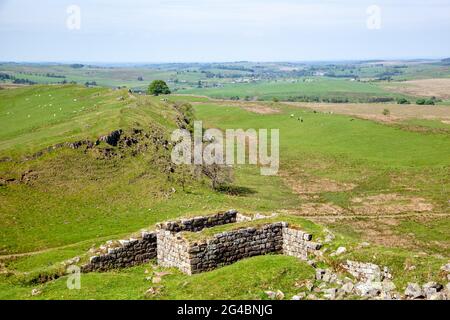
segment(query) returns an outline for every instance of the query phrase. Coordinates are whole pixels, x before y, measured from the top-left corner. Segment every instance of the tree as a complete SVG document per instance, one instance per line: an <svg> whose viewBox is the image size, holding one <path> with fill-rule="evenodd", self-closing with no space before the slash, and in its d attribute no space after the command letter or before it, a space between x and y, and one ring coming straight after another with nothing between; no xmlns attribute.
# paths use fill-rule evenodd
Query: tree
<svg viewBox="0 0 450 320"><path fill-rule="evenodd" d="M69 66L75 69L79 69L84 67L84 65L82 64L72 64Z"/></svg>
<svg viewBox="0 0 450 320"><path fill-rule="evenodd" d="M161 80L155 80L149 85L148 90L148 94L157 96L161 94L169 94L171 93L170 90L165 81Z"/></svg>
<svg viewBox="0 0 450 320"><path fill-rule="evenodd" d="M202 173L211 180L211 185L212 189L217 190L221 187L225 186L233 181L233 173L231 167L224 165L213 164L209 165L205 165L201 166Z"/></svg>
<svg viewBox="0 0 450 320"><path fill-rule="evenodd" d="M182 189L185 193L186 187L189 186L192 181L194 177L193 167L189 165L183 164L181 164L176 166L173 174L172 175L174 180L177 184L181 185Z"/></svg>

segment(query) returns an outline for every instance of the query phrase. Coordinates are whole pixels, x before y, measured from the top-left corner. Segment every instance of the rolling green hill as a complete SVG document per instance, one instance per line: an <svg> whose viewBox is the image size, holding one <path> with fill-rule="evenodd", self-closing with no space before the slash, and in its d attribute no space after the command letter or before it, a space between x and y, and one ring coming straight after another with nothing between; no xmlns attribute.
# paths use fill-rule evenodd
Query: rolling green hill
<svg viewBox="0 0 450 320"><path fill-rule="evenodd" d="M329 253L342 245L349 251L338 259L349 258L392 266L396 284L401 287L408 281L428 281L440 278L438 270L450 257L448 190L449 186L450 142L447 131L413 131L408 128L274 103L252 105L252 108L272 108L277 112L261 113L250 111L245 102L233 105L200 97L182 96L153 97L128 94L128 90L115 90L67 85L49 85L0 90L0 272L0 298L73 299L107 298L166 299L238 298L246 299L265 298L264 290L281 290L291 296L297 292L296 283L313 276L312 267L294 258L272 255L252 258L227 267L191 277L174 270L164 278L157 294L151 296L144 294L152 284L146 279L149 269L158 268L152 263L129 269L83 275L81 291L67 291L65 285L66 277L42 282L56 276L63 260L86 254L90 248L111 239L120 239L164 220L234 208L243 212L282 213L293 219L313 219L309 223L319 229L327 228L335 233L337 239L326 246ZM212 190L206 178L189 176L188 183L180 181L182 172L171 166L167 141L172 131L191 109L183 100L194 102L193 115L208 127L227 128L280 128L280 171L278 176L261 176L256 166L243 165L233 167L234 181L228 190ZM117 145L108 144L104 138L119 130L121 134ZM35 287L43 291L41 295L32 298L30 292ZM417 211L411 204L424 204L427 210ZM325 206L326 210L310 212L311 207ZM413 264L417 268L405 271L405 264ZM360 247L362 241L370 241L370 247ZM338 207L341 213L330 212Z"/></svg>
<svg viewBox="0 0 450 320"><path fill-rule="evenodd" d="M208 181L193 182L187 192L183 192L176 172L172 174L168 171L171 167L169 154L166 143L182 115L174 104L162 101L157 97L131 96L126 90L92 89L70 86L40 86L0 91L1 111L0 176L2 182L0 197L2 205L0 228L3 236L0 241L0 251L5 254L42 249L109 235L131 232L159 221L191 212L222 209L233 205L242 208L272 210L281 202L294 203L294 197L279 190L282 181L265 187L274 197L266 200L262 194L249 194L253 204L248 207L246 197L239 198L211 191ZM136 139L137 143L129 147L124 144L114 147L98 139L115 130L123 130L122 137ZM249 187L259 183L261 179L249 178ZM78 148L71 147L65 142L74 143L83 142ZM257 169L245 171L251 176Z"/></svg>

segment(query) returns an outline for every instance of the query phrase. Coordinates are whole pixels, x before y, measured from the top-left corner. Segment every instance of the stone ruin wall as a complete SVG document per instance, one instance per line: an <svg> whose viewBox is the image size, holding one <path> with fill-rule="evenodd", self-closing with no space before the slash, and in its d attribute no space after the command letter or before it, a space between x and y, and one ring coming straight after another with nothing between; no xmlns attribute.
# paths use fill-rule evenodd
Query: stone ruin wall
<svg viewBox="0 0 450 320"><path fill-rule="evenodd" d="M121 247L107 248L106 253L97 255L91 257L89 263L82 266L82 272L103 271L120 268L130 267L136 265L144 263L156 257L157 251L157 237L156 232L142 232L142 239L137 239L121 240Z"/></svg>
<svg viewBox="0 0 450 320"><path fill-rule="evenodd" d="M209 216L203 216L166 222L157 224L157 228L173 232L181 232L183 231L196 232L200 231L205 228L210 228L215 226L227 224L231 223L235 223L237 218L237 210L230 210L225 212Z"/></svg>
<svg viewBox="0 0 450 320"><path fill-rule="evenodd" d="M120 240L118 245L111 247L105 246L95 255L90 258L89 262L81 267L82 272L101 271L105 271L113 269L129 267L147 262L157 257L157 232L148 232L144 231L139 239ZM174 233L182 231L190 231L195 232L207 228L219 225L236 222L237 210L231 210L224 212L209 216L196 217L156 224L159 229L168 231ZM184 269L184 264L180 262L179 266ZM162 238L161 241L172 241ZM172 239L167 234L165 238ZM174 244L177 243L176 248L179 246L177 242L173 241Z"/></svg>
<svg viewBox="0 0 450 320"><path fill-rule="evenodd" d="M208 271L249 257L271 253L278 253L296 257L306 261L308 253L313 252L320 249L321 245L312 241L312 236L299 230L288 228L288 224L284 222L276 222L278 223L267 224L258 228L252 227L238 229L224 232L214 235L213 238L200 242L189 243L179 235L162 230L158 234L158 263L164 266L172 267L176 267L186 274L193 274Z"/></svg>
<svg viewBox="0 0 450 320"><path fill-rule="evenodd" d="M308 254L320 249L321 248L321 244L312 241L312 235L296 229L285 227L283 230L283 253L286 255L293 256L299 258L303 260L307 260Z"/></svg>
<svg viewBox="0 0 450 320"><path fill-rule="evenodd" d="M289 228L287 223L279 222L268 224L258 227L249 227L223 232L215 235L210 239L200 242L190 242L182 236L181 231L190 232L197 232L203 229L239 221L250 221L243 216L239 214L234 210L216 214L216 215L177 220L157 224L157 232L143 232L140 239L121 240L119 247L103 248L103 252L90 258L90 262L82 266L82 272L99 271L106 271L111 269L124 268L144 263L152 259L157 258L159 264L164 267L175 267L187 274L199 273L217 268L249 257L271 253L280 253L306 260L308 254L320 249L321 245L312 241L312 236L300 230Z"/></svg>
<svg viewBox="0 0 450 320"><path fill-rule="evenodd" d="M191 268L191 273L198 273L211 270L226 265L231 264L239 260L250 257L270 253L282 252L282 234L283 222L266 225L260 228L249 227L217 234L206 242L190 246L189 253Z"/></svg>
<svg viewBox="0 0 450 320"><path fill-rule="evenodd" d="M157 258L158 264L164 267L176 267L181 271L187 274L191 274L191 263L189 253L189 243L178 234L165 230L159 230L157 234Z"/></svg>

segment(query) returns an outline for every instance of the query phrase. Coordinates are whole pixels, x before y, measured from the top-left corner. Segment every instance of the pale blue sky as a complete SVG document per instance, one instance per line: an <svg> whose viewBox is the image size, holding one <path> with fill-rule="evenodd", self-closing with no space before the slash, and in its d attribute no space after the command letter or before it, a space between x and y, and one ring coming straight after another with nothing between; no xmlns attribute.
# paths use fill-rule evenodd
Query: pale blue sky
<svg viewBox="0 0 450 320"><path fill-rule="evenodd" d="M450 0L278 0L129 0L125 1L103 0L0 0L0 60L5 61L158 62L207 61L232 61L241 60L264 61L344 60L360 59L437 58L450 56ZM73 4L81 8L81 30L70 30L66 27L67 7ZM367 9L372 4L381 8L381 29L371 30L367 28Z"/></svg>

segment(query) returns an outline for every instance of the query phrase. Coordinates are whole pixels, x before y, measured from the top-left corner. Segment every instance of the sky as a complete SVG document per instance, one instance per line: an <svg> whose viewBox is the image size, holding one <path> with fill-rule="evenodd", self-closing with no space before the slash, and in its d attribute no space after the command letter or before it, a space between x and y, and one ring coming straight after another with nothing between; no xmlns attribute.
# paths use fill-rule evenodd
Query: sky
<svg viewBox="0 0 450 320"><path fill-rule="evenodd" d="M450 0L222 0L60 0L0 0L0 61L35 62L130 62L135 63L168 62L258 61L302 61L437 58L450 57Z"/></svg>

